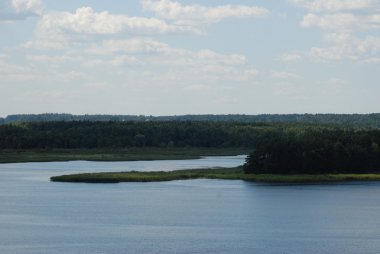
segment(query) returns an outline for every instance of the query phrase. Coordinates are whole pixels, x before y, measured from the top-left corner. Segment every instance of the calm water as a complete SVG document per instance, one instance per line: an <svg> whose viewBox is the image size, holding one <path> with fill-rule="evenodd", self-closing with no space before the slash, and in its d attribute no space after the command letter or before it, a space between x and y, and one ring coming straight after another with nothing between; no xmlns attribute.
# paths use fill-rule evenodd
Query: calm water
<svg viewBox="0 0 380 254"><path fill-rule="evenodd" d="M43 163L0 164L0 254L60 253L139 253L277 253L301 254L310 253L369 253L378 254L380 250L380 183L365 183L303 186L299 185L267 185L239 181L205 180L177 181L157 183L83 184L61 183L53 183L48 180L51 175L90 171L165 170L214 166L232 166L242 164L245 159L241 157L229 157L207 158L198 160L134 162L67 162Z"/></svg>

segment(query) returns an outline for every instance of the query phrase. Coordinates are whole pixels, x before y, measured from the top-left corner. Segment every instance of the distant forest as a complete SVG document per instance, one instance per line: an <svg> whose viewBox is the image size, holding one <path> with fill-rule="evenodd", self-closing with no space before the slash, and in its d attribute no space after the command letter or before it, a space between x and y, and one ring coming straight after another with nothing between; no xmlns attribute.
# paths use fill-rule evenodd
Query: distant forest
<svg viewBox="0 0 380 254"><path fill-rule="evenodd" d="M380 128L380 113L376 113L372 114L273 114L251 115L239 115L235 114L227 115L189 115L167 116L123 115L83 115L61 114L28 114L10 115L5 118L0 118L0 124L6 124L18 122L41 122L62 121L66 122L75 121L83 121L124 122L128 121L143 122L150 121L154 122L181 121L197 121L220 122L258 123L298 123L321 124L332 124L336 125L360 127L373 128Z"/></svg>
<svg viewBox="0 0 380 254"><path fill-rule="evenodd" d="M278 127L274 127L261 124L214 122L192 122L188 121L182 122L105 122L74 121L72 122L30 122L6 124L0 126L0 149L72 149L113 148L144 147L210 147L214 148L233 147L253 147L257 141L267 136L269 138Z"/></svg>

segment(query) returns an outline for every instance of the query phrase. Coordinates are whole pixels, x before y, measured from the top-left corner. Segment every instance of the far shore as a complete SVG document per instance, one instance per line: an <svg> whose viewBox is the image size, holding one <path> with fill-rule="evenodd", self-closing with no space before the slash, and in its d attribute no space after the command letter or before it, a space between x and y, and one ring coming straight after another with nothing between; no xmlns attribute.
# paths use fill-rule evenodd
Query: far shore
<svg viewBox="0 0 380 254"><path fill-rule="evenodd" d="M133 148L115 149L38 149L16 150L0 150L0 163L42 162L67 161L79 160L96 161L127 161L150 160L173 160L198 159L204 156L232 156L236 155L249 154L252 149L244 148L207 148L185 147L131 147Z"/></svg>

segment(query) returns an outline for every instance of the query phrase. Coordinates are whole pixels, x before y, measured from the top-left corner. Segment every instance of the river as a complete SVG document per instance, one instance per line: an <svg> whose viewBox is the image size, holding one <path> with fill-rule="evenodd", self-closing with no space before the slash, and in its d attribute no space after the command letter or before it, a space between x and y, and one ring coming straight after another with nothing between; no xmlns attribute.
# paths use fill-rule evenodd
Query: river
<svg viewBox="0 0 380 254"><path fill-rule="evenodd" d="M318 253L355 253L378 254L380 249L380 184L376 182L366 182L314 185L284 185L262 184L240 181L214 180L201 179L197 180L148 183L95 184L49 182L49 176L72 173L140 170L138 171L168 170L220 166L230 167L242 164L245 156L232 157L208 157L197 160L116 162L90 162L82 161L64 162L0 164L0 254L15 254L134 253L138 254L151 253L180 254L197 253L201 254L220 253L277 253L291 254Z"/></svg>

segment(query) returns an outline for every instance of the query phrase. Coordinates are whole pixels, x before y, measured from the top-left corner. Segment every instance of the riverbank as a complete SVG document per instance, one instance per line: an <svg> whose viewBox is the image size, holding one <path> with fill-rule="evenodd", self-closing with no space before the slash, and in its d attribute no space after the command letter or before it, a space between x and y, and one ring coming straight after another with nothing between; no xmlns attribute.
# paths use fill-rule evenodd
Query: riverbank
<svg viewBox="0 0 380 254"><path fill-rule="evenodd" d="M39 150L0 150L0 163L40 162L65 161L81 160L94 161L126 161L149 160L172 160L197 159L203 156L231 156L244 154L248 154L251 150L242 148L157 148L139 148L117 149L79 149Z"/></svg>
<svg viewBox="0 0 380 254"><path fill-rule="evenodd" d="M72 182L95 183L109 183L132 182L153 182L179 180L201 179L199 178L210 179L239 180L272 183L315 183L332 182L355 181L380 181L380 174L338 174L304 175L286 175L264 174L244 174L242 166L234 168L219 168L199 169L179 170L167 172L138 172L134 171L126 172L115 172L93 173L76 174L51 177L51 181L58 182Z"/></svg>

